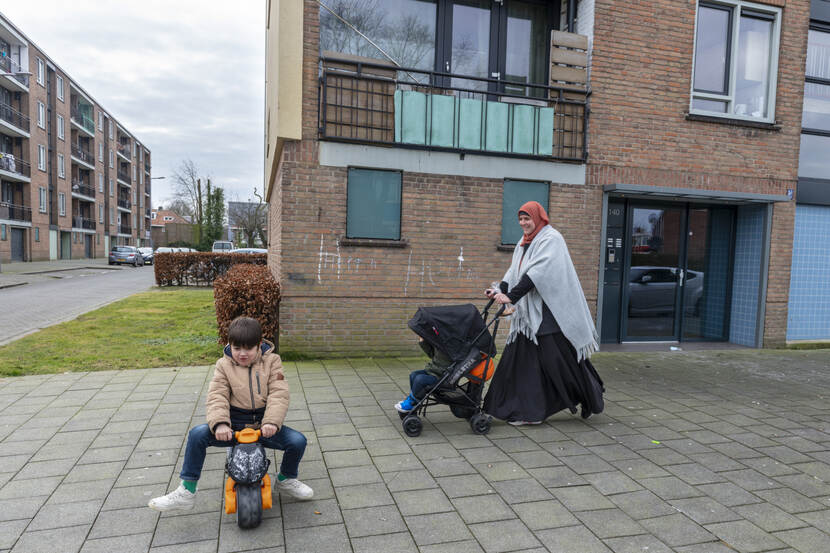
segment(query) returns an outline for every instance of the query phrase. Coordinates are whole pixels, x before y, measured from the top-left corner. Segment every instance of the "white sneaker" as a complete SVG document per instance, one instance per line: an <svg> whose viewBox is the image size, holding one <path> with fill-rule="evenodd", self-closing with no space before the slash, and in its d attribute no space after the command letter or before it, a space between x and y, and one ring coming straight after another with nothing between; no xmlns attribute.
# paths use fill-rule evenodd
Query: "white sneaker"
<svg viewBox="0 0 830 553"><path fill-rule="evenodd" d="M523 421L519 420L517 421L508 421L508 425L509 424L513 426L534 425L537 425L542 424L543 421Z"/></svg>
<svg viewBox="0 0 830 553"><path fill-rule="evenodd" d="M307 485L295 478L288 478L282 481L277 480L276 487L280 493L284 493L297 499L306 500L313 498L313 489Z"/></svg>
<svg viewBox="0 0 830 553"><path fill-rule="evenodd" d="M149 508L159 511L182 510L190 510L194 507L195 501L195 494L188 491L181 483L176 489L166 495L151 499L148 504Z"/></svg>

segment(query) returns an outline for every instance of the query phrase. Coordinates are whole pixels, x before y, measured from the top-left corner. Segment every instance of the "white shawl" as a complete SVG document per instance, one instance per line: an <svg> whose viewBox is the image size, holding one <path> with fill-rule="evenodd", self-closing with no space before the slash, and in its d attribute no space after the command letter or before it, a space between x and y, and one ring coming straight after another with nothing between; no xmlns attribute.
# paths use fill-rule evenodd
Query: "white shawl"
<svg viewBox="0 0 830 553"><path fill-rule="evenodd" d="M597 332L575 269L562 235L547 224L532 240L522 260L523 248L519 243L515 248L511 264L503 279L511 290L517 284L523 275L528 274L535 287L518 301L511 319L511 325L507 343L511 343L520 332L537 345L536 334L541 324L543 315L542 301L547 305L565 336L575 349L580 361L599 349Z"/></svg>

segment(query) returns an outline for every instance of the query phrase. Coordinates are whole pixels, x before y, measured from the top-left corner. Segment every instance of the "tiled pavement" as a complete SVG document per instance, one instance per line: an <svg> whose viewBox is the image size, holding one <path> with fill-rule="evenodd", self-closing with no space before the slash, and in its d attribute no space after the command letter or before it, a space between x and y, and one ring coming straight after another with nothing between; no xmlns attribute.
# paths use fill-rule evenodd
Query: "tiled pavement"
<svg viewBox="0 0 830 553"><path fill-rule="evenodd" d="M300 476L315 488L312 502L278 501L258 529L243 531L221 509L223 449L210 452L194 511L160 515L144 506L150 498L177 486L185 432L203 420L205 391L211 370L205 367L48 375L0 380L0 551L27 552L356 552L464 552L541 551L576 553L639 553L830 552L830 352L738 351L602 354L594 358L607 387L605 413L586 420L560 413L541 426L515 428L496 421L488 436L473 435L465 421L453 418L444 407L430 412L421 437L406 438L391 405L402 396L409 369L421 366L421 360L341 360L285 364L293 390L288 424L307 434L309 445Z"/></svg>

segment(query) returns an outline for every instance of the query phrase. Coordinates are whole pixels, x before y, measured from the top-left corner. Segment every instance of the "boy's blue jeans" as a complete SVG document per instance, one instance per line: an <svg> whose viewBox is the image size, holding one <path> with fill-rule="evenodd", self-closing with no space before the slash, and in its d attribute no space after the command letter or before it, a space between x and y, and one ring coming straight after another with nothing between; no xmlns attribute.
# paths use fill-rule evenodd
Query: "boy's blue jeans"
<svg viewBox="0 0 830 553"><path fill-rule="evenodd" d="M417 370L410 373L410 383L411 395L418 400L422 399L433 386L438 382L438 378L424 370Z"/></svg>
<svg viewBox="0 0 830 553"><path fill-rule="evenodd" d="M188 436L183 466L180 474L181 480L194 481L199 480L206 455L207 446L229 447L235 444L237 440L225 441L217 440L207 424L202 424L191 429ZM298 478L298 466L306 448L306 437L301 433L283 425L278 432L269 438L260 437L260 442L267 448L283 450L284 452L280 468L280 472L288 478Z"/></svg>

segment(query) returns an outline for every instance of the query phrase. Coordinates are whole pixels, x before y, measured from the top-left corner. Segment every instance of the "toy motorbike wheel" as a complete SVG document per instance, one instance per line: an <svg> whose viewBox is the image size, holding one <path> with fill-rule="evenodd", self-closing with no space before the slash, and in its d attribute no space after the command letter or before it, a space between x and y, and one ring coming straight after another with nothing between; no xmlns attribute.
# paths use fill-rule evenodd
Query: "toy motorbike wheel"
<svg viewBox="0 0 830 553"><path fill-rule="evenodd" d="M407 435L411 437L415 437L419 436L422 430L422 422L420 418L416 415L409 415L403 420L402 424L404 431Z"/></svg>
<svg viewBox="0 0 830 553"><path fill-rule="evenodd" d="M260 524L262 517L262 498L259 483L250 485L242 484L236 484L237 506L237 522L239 527L245 529L255 528Z"/></svg>
<svg viewBox="0 0 830 553"><path fill-rule="evenodd" d="M489 433L491 426L491 417L481 412L480 412L473 415L470 419L470 425L472 430L475 434L479 434L483 435Z"/></svg>

